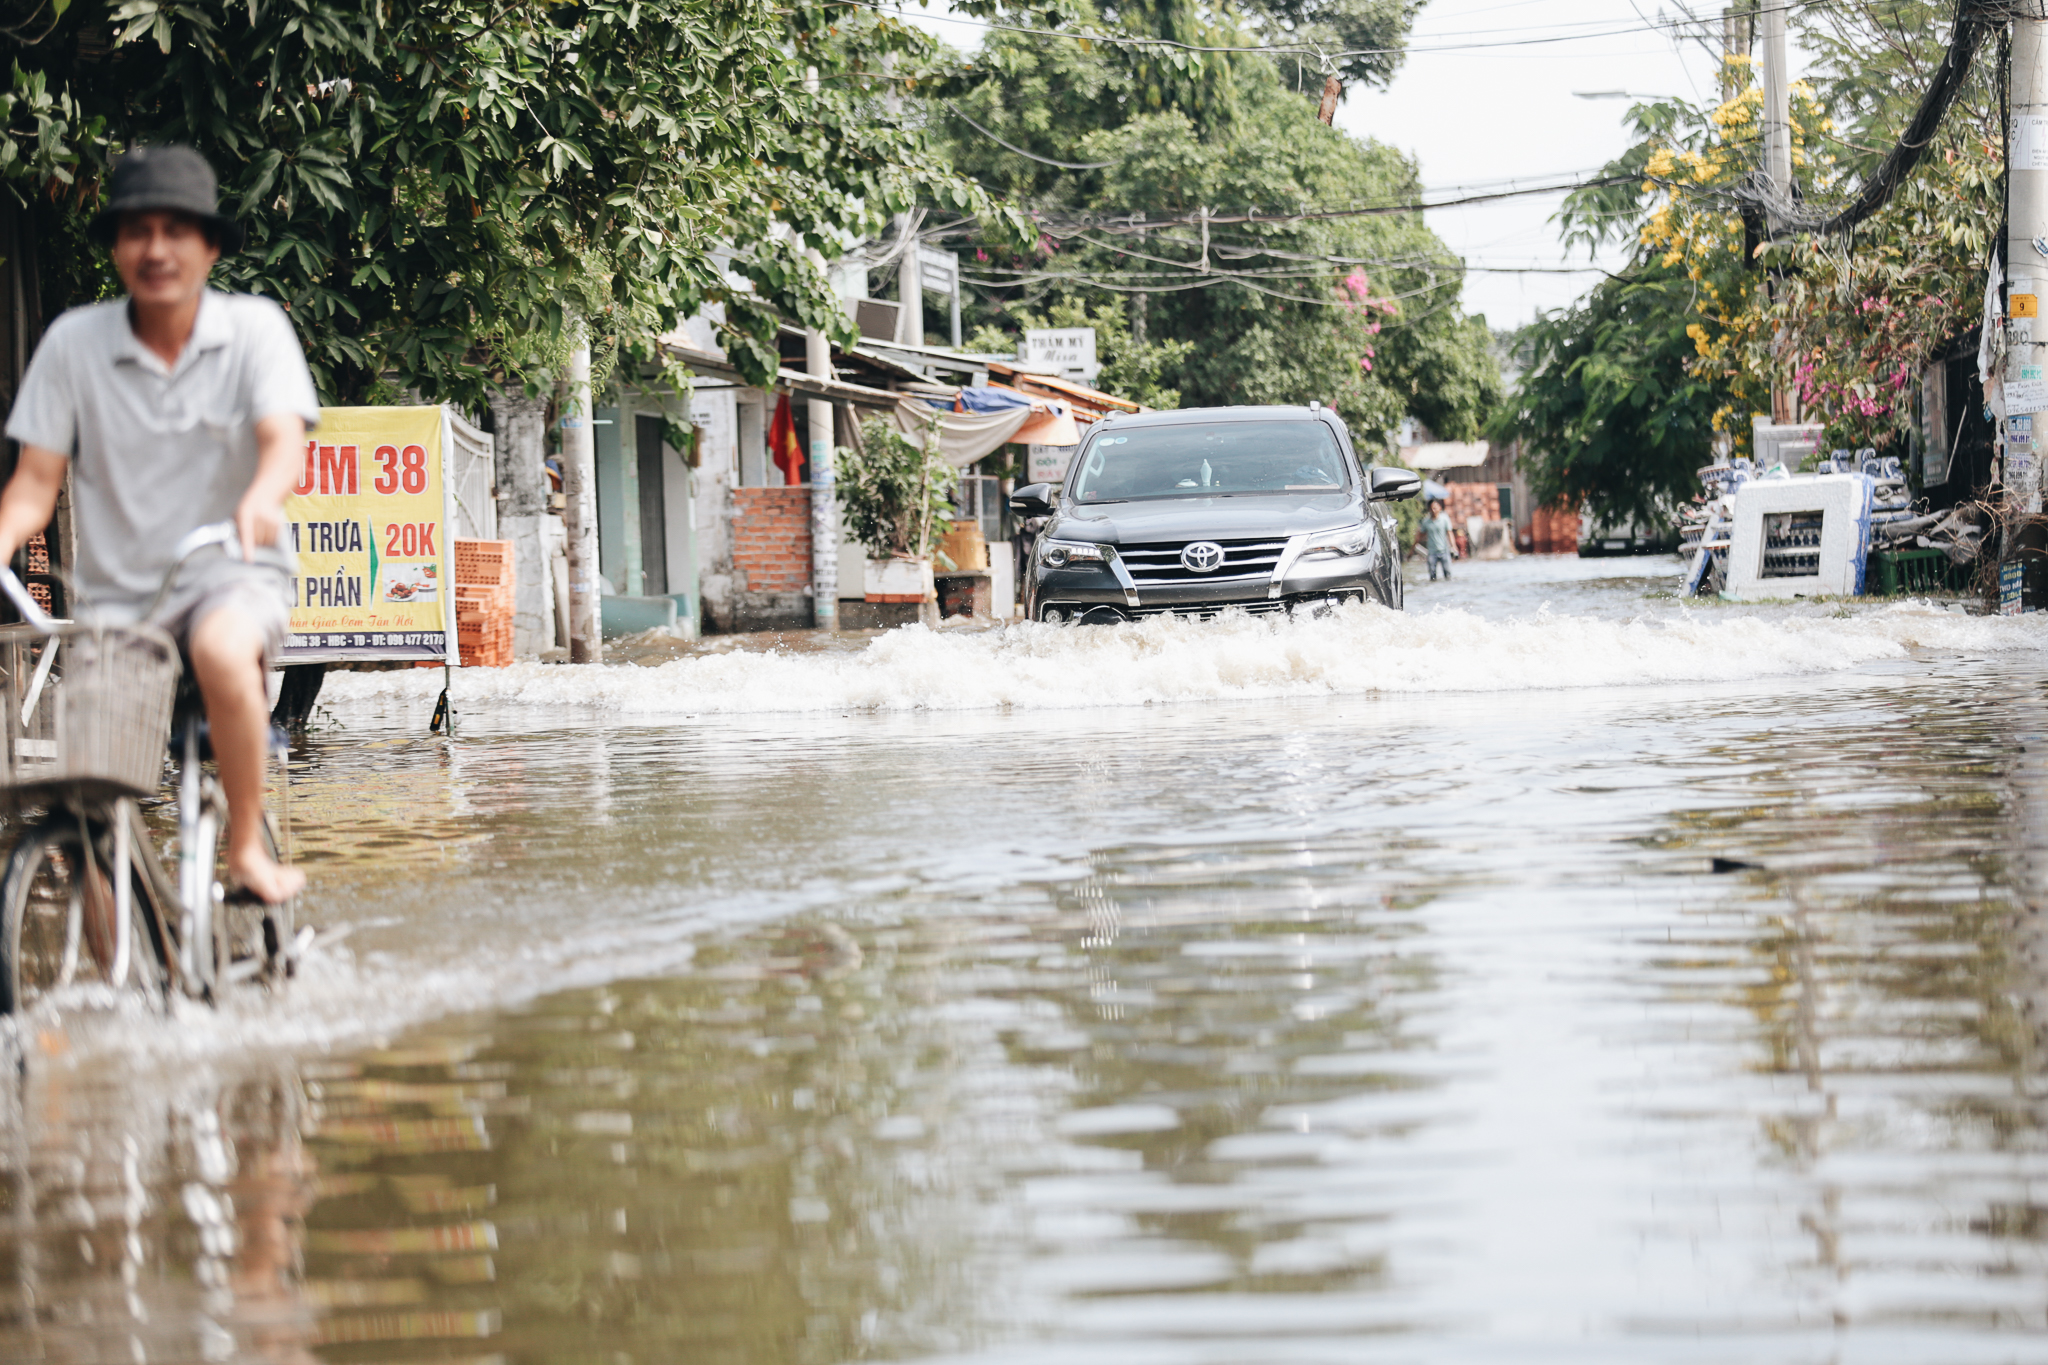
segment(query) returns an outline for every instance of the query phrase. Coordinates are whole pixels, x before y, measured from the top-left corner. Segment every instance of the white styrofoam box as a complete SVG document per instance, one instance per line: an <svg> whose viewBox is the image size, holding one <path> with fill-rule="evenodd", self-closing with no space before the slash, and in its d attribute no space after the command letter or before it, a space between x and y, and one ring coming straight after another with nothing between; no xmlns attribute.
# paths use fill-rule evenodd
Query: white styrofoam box
<svg viewBox="0 0 2048 1365"><path fill-rule="evenodd" d="M935 600L933 565L931 560L887 559L866 559L864 575L865 597L867 601L901 601L918 602Z"/></svg>
<svg viewBox="0 0 2048 1365"><path fill-rule="evenodd" d="M1724 595L1739 600L1859 594L1863 587L1874 481L1859 473L1770 480L1752 480L1734 494L1734 521ZM1766 517L1815 512L1822 518L1818 549L1818 572L1796 576L1765 576Z"/></svg>
<svg viewBox="0 0 2048 1365"><path fill-rule="evenodd" d="M991 576L991 614L998 619L1006 619L1014 615L1017 609L1016 578L1016 555L1013 541L995 541L989 545Z"/></svg>

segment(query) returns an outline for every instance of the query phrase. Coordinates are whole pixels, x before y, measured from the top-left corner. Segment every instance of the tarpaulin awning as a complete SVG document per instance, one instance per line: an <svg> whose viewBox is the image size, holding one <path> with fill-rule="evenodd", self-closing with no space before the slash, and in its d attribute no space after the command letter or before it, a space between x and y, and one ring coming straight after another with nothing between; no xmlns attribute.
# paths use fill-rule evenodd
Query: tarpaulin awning
<svg viewBox="0 0 2048 1365"><path fill-rule="evenodd" d="M986 414L1008 411L1016 407L1033 407L1033 399L1012 389L993 386L965 386L956 391L957 406L964 412Z"/></svg>
<svg viewBox="0 0 2048 1365"><path fill-rule="evenodd" d="M1003 411L1021 405L1028 406L1032 413L1021 428L1010 437L1011 442L1063 447L1079 445L1079 429L1068 406L1039 395L1028 395L1006 385L990 384L983 386L962 387L957 393L957 406L963 411L989 413Z"/></svg>
<svg viewBox="0 0 2048 1365"><path fill-rule="evenodd" d="M1401 453L1408 468L1420 470L1436 470L1476 466L1486 462L1490 448L1486 441L1474 442L1435 442L1404 449Z"/></svg>
<svg viewBox="0 0 2048 1365"><path fill-rule="evenodd" d="M1024 424L1009 439L1013 442L1059 447L1077 446L1080 442L1079 428L1073 415L1060 405L1051 405L1050 410L1034 410Z"/></svg>
<svg viewBox="0 0 2048 1365"><path fill-rule="evenodd" d="M1010 441L1032 415L1030 407L1018 407L991 414L958 413L935 410L925 399L912 395L903 395L888 419L897 429L914 441L923 441L935 433L939 452L948 463L964 469Z"/></svg>

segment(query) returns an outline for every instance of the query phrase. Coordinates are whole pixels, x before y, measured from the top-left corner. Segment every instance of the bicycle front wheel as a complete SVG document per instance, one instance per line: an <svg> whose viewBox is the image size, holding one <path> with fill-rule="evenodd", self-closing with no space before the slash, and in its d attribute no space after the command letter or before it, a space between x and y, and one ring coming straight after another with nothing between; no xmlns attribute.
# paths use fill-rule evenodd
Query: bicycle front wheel
<svg viewBox="0 0 2048 1365"><path fill-rule="evenodd" d="M168 983L167 955L155 907L155 889L132 862L115 874L112 833L63 813L49 817L24 833L9 856L0 888L0 1014L22 1013L53 993L86 986L136 994L156 1008L163 1007ZM118 924L114 875L129 876L131 888L128 931L123 935Z"/></svg>

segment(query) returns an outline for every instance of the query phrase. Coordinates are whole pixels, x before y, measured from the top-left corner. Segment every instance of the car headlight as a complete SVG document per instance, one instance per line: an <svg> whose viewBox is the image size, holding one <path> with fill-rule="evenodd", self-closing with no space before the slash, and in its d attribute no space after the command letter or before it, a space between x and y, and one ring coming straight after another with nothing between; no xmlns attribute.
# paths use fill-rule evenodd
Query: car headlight
<svg viewBox="0 0 2048 1365"><path fill-rule="evenodd" d="M1075 562L1106 562L1105 547L1097 543L1050 540L1041 543L1040 555L1043 563L1052 568L1059 568Z"/></svg>
<svg viewBox="0 0 2048 1365"><path fill-rule="evenodd" d="M1348 557L1363 554L1372 543L1373 527L1367 523L1360 524L1317 535L1305 546L1300 559Z"/></svg>

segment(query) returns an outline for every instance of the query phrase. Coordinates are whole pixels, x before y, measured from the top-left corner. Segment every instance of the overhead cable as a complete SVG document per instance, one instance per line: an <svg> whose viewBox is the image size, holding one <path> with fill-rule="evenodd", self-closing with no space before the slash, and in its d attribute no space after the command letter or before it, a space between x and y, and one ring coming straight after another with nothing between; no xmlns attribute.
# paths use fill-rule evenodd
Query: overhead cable
<svg viewBox="0 0 2048 1365"><path fill-rule="evenodd" d="M1086 170L1101 169L1116 165L1116 161L1088 162L1068 162L1044 157L1012 144L991 130L983 126L950 101L942 101L945 108L989 139L1011 152L1038 163L1066 170Z"/></svg>
<svg viewBox="0 0 2048 1365"><path fill-rule="evenodd" d="M1984 40L2014 16L2039 17L2030 9L2024 15L2011 0L1959 0L1950 41L1912 120L1848 206L1831 215L1802 211L1793 200L1790 186L1777 186L1760 174L1735 191L1735 197L1764 209L1779 227L1825 233L1842 233L1881 210L1927 152L1944 117L1962 90L1976 53Z"/></svg>
<svg viewBox="0 0 2048 1365"><path fill-rule="evenodd" d="M1266 212L1252 207L1239 212L1212 212L1153 217L1147 214L1041 214L1038 221L1042 230L1055 237L1068 237L1091 231L1115 235L1143 233L1164 225L1197 223L1205 219L1211 225L1248 224L1279 224L1420 212L1512 198L1573 192L1578 190L1637 183L1646 178L1639 174L1604 176L1573 182L1491 192L1434 201L1405 201L1340 208L1320 208Z"/></svg>
<svg viewBox="0 0 2048 1365"><path fill-rule="evenodd" d="M965 17L930 13L917 16L924 21L957 23L1008 32L1140 48L1164 48L1195 53L1293 55L1337 62L1356 57L1462 52L1490 48L1548 45L1606 37L1670 31L1702 26L1706 21L1693 19L1669 20L1579 33L1422 46L1411 44L1395 47L1354 49L1332 52L1314 45L1294 44L1250 45L1202 44L1149 35L1118 34L1096 30L1059 30ZM1826 7L1837 0L1798 0L1783 5L1788 10Z"/></svg>

